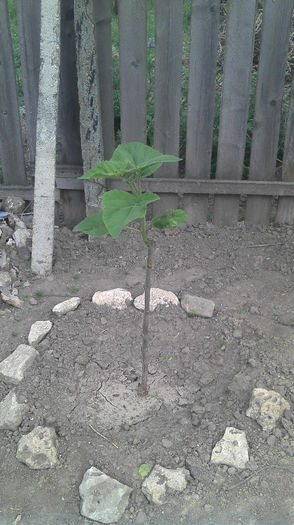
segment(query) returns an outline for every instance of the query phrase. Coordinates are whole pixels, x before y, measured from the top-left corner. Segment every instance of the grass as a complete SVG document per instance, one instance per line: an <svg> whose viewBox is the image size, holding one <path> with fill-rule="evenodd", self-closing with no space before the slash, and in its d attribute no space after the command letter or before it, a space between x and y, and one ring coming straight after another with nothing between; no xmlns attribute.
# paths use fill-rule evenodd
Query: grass
<svg viewBox="0 0 294 525"><path fill-rule="evenodd" d="M38 290L33 294L38 297L42 297L44 296L44 292L40 290Z"/></svg>

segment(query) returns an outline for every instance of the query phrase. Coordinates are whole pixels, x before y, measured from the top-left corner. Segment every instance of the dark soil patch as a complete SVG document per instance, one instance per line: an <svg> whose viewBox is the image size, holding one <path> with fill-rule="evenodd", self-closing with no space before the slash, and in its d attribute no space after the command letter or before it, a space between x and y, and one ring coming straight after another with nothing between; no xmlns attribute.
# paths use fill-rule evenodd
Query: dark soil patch
<svg viewBox="0 0 294 525"><path fill-rule="evenodd" d="M262 228L249 232L242 225L235 228L188 227L158 235L153 285L173 291L180 298L184 291L211 299L217 304L213 319L190 318L180 307L158 308L151 317L150 376L150 411L140 419L134 398L140 374L140 353L142 314L132 306L123 311L98 308L90 302L95 291L119 287L129 289L134 297L143 291L145 251L135 235L123 233L116 242L108 238L93 242L66 229L56 230L54 275L44 280L29 276L28 267L21 267L18 277L20 297L36 297L38 305L30 305L27 299L22 311L0 304L1 349L0 360L4 360L20 343L26 343L31 323L49 319L54 323L52 331L38 347L40 356L16 390L19 397L27 400L31 410L17 432L0 431L0 525L12 525L17 516L21 515L20 525L71 525L91 523L79 515L78 487L87 468L92 465L133 488L130 504L119 525L135 524L138 511L145 511L148 525L195 524L293 525L294 521L294 438L280 425L271 436L245 415L252 390L255 386L278 390L292 405L294 401L294 237L293 228ZM141 463L156 464L171 468L187 465L192 475L186 492L171 497L168 504L159 507L149 504L141 492L141 480L137 470ZM34 472L16 460L16 447L21 436L37 425L53 426L57 431L60 465L55 469ZM245 431L250 449L250 467L244 471L210 464L211 450L229 425ZM81 296L81 307L61 318L56 318L51 311L54 305L72 296ZM10 390L5 383L0 382L0 400ZM109 440L103 439L93 431L90 425Z"/></svg>

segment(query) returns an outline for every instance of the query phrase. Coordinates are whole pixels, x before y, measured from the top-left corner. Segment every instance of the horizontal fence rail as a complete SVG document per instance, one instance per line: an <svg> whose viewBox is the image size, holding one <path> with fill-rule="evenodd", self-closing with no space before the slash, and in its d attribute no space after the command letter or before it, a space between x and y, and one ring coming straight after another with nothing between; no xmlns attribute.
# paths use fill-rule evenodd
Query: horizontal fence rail
<svg viewBox="0 0 294 525"><path fill-rule="evenodd" d="M261 6L259 1L227 0L121 0L117 3L109 0L85 0L84 15L92 28L96 50L97 86L101 109L102 135L104 158L109 159L117 143L133 140L145 142L164 152L182 157L181 165L165 165L151 178L143 180L143 189L158 192L161 197L156 210L180 206L186 210L191 224L205 223L209 219L219 226L235 224L242 217L248 225L269 224L275 214L276 222L294 224L294 79L291 86L291 69L294 53L291 25L293 18L294 0L264 0ZM19 115L12 48L8 18L8 0L0 0L0 158L2 173L0 199L11 193L33 201L33 193L39 65L40 15L39 3L31 0L16 0L26 126L25 132ZM75 44L78 35L74 26L74 0L61 0L62 31L61 70L56 178L56 199L64 203L66 220L72 223L78 206L84 207L83 182L78 178L83 172L81 148ZM110 180L106 188L125 188L121 182ZM89 115L91 115L91 97L89 97Z"/></svg>

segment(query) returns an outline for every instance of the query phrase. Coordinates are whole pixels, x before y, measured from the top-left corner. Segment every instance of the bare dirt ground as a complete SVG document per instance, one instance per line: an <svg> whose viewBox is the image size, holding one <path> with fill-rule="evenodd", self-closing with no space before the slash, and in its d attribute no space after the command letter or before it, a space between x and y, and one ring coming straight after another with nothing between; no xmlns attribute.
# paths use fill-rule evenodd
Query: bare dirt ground
<svg viewBox="0 0 294 525"><path fill-rule="evenodd" d="M17 262L19 296L26 300L21 311L0 303L1 361L21 343L26 344L31 324L36 321L51 319L54 328L38 348L41 357L33 363L25 378L15 389L18 397L28 402L30 411L17 431L0 431L0 525L73 525L94 523L80 516L78 488L85 471L92 465L133 488L130 503L119 524L183 525L294 525L294 437L280 423L271 434L263 432L256 422L245 415L253 387L263 387L280 392L292 405L288 424L293 427L294 379L294 232L292 227L261 228L249 231L241 224L235 228L191 227L156 234L157 243L153 285L172 291L179 297L185 292L211 299L217 304L213 318L188 317L181 307L158 308L151 316L150 377L151 410L141 417L134 401L140 372L140 354L142 313L131 306L123 311L99 308L90 302L95 291L121 287L128 289L134 298L143 291L145 251L135 234L123 233L117 241L107 238L93 242L64 228L56 229L54 274L47 279L39 279L31 275L28 263ZM142 493L138 467L144 463L172 468L187 466L192 476L184 493L171 495L165 505L159 507L149 503ZM54 426L58 436L59 467L47 470L31 470L15 458L18 439L38 425ZM211 449L222 436L227 425L246 431L250 454L248 468L241 470L210 464ZM81 304L77 310L57 319L52 312L53 305L73 296L80 296ZM0 400L9 392L9 386L0 381ZM108 439L103 439L93 431L90 425ZM30 297L36 298L36 306L29 303Z"/></svg>

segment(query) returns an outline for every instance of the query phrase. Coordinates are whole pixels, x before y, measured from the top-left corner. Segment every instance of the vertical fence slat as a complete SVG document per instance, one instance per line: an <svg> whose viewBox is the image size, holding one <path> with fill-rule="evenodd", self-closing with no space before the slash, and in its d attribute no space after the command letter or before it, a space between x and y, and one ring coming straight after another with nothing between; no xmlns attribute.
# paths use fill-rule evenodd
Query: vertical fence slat
<svg viewBox="0 0 294 525"><path fill-rule="evenodd" d="M107 160L111 157L114 150L115 141L114 140L114 122L113 99L112 68L112 45L111 22L111 4L113 3L108 0L93 0L93 18L95 22L95 34L96 50L99 72L100 97L101 101L101 110L102 128L104 148L104 159Z"/></svg>
<svg viewBox="0 0 294 525"><path fill-rule="evenodd" d="M291 18L294 2L293 0L284 0L280 2L273 0L267 0L264 7L262 35L257 86L255 112L255 123L252 141L249 178L253 180L272 180L275 175L280 125L280 113L285 71L291 24ZM271 209L271 198L250 196L247 201L245 222L249 224L269 224Z"/></svg>
<svg viewBox="0 0 294 525"><path fill-rule="evenodd" d="M16 0L16 5L20 46L23 84L24 98L26 113L26 122L30 160L31 164L35 162L36 140L36 128L39 82L40 58L40 11L41 3L34 0Z"/></svg>
<svg viewBox="0 0 294 525"><path fill-rule="evenodd" d="M215 84L218 38L219 16L220 0L193 0L192 5L191 32L190 65L188 99L187 134L186 159L186 168L185 177L190 178L204 179L210 177L212 145ZM208 195L198 196L188 195L183 198L183 205L189 217L189 222L195 224L207 221Z"/></svg>
<svg viewBox="0 0 294 525"><path fill-rule="evenodd" d="M22 137L18 105L12 45L7 0L0 0L0 138L0 161L2 166L4 183L10 185L17 184L26 184L25 168Z"/></svg>
<svg viewBox="0 0 294 525"><path fill-rule="evenodd" d="M162 2L162 0L155 0L155 102L154 125L154 147L162 153L178 155L179 151L180 113L181 83L182 53L183 25L183 0L171 0L168 2ZM160 213L167 208L178 208L178 199L177 195L166 194L161 196L161 200L153 205L154 214ZM174 164L164 164L156 173L156 177L178 177L178 163Z"/></svg>
<svg viewBox="0 0 294 525"><path fill-rule="evenodd" d="M75 37L74 24L74 9L73 0L61 0L61 57L59 102L58 125L57 133L58 141L58 149L57 153L58 163L64 165L68 164L73 165L82 165L82 160L81 145L79 123L79 109L76 66ZM85 217L85 199L83 190L61 190L61 195L63 211L63 219L65 224L70 227L74 226Z"/></svg>
<svg viewBox="0 0 294 525"><path fill-rule="evenodd" d="M286 182L294 182L294 76L293 76L289 109L285 142L283 158L282 180ZM294 197L279 197L276 219L278 223L294 224Z"/></svg>
<svg viewBox="0 0 294 525"><path fill-rule="evenodd" d="M248 3L241 0L230 0L229 5L224 64L224 71L220 125L217 160L216 178L226 180L240 180L242 177L245 147L250 91L250 83L254 38L256 2L252 0ZM216 196L214 206L214 223L219 226L234 224L238 221L239 203L239 196Z"/></svg>
<svg viewBox="0 0 294 525"><path fill-rule="evenodd" d="M121 142L135 141L146 142L146 0L119 0L119 26L120 48L120 98L121 120Z"/></svg>

